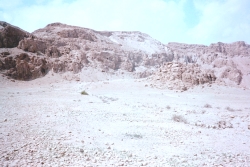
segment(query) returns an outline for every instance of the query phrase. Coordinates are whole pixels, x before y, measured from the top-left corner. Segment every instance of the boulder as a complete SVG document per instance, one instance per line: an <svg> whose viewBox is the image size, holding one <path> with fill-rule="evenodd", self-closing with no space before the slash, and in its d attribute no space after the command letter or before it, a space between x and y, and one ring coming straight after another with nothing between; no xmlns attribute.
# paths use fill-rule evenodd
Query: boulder
<svg viewBox="0 0 250 167"><path fill-rule="evenodd" d="M134 70L134 63L130 61L125 61L121 63L120 68L120 69L125 70L129 72L133 72Z"/></svg>
<svg viewBox="0 0 250 167"><path fill-rule="evenodd" d="M242 72L236 68L230 67L226 67L224 71L222 73L220 77L222 78L229 79L231 81L232 81L238 85L241 83L242 79Z"/></svg>
<svg viewBox="0 0 250 167"><path fill-rule="evenodd" d="M18 47L19 48L25 51L36 53L36 52L40 53L39 52L45 53L45 51L47 47L46 48L46 43L41 40L35 39L32 37L28 38L25 38L19 42Z"/></svg>

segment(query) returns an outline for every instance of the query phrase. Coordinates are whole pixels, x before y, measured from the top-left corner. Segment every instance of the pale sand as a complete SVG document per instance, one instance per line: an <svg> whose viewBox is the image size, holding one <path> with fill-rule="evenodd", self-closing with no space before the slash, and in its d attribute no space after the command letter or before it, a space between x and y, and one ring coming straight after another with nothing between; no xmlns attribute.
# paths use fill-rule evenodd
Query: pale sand
<svg viewBox="0 0 250 167"><path fill-rule="evenodd" d="M84 77L78 82L74 79L67 81L58 75L50 73L44 77L29 82L19 81L12 82L1 76L0 81L0 166L165 166L246 166L250 166L250 131L248 127L250 123L250 90L246 89L216 86L204 88L200 86L184 92L162 89L151 88L146 80L138 79L116 79L104 80L105 76L100 77L103 81L86 82L82 81ZM182 116L187 123L177 122L172 119L173 115ZM90 95L80 95L84 89Z"/></svg>

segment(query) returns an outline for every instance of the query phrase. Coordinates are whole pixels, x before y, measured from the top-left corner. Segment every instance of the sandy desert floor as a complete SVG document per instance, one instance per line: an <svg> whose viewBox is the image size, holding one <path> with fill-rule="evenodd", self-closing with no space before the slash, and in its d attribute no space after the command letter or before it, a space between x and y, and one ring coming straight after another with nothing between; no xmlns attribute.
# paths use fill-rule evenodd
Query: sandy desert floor
<svg viewBox="0 0 250 167"><path fill-rule="evenodd" d="M164 89L151 88L145 79L118 79L93 82L69 81L59 79L48 76L28 82L20 81L12 82L1 76L0 83L0 166L151 166L163 167L172 166L233 166L250 166L250 90L245 90L238 88L215 86L204 88L200 86L184 92ZM80 95L84 89L89 95Z"/></svg>

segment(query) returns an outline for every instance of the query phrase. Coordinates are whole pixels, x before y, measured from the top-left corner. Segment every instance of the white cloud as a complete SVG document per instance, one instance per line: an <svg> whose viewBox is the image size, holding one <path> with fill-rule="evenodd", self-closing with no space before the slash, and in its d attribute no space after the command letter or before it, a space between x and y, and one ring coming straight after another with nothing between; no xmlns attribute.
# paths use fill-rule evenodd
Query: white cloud
<svg viewBox="0 0 250 167"><path fill-rule="evenodd" d="M212 42L231 42L239 40L244 40L249 43L250 41L245 34L250 35L250 17L248 13L249 4L249 0L228 0L218 1L214 0L208 1L194 0L195 7L199 10L201 14L198 24L193 27L187 26L188 18L184 11L185 3L190 3L191 0L140 0L76 0L72 1L54 0L49 1L43 0L37 0L32 2L34 4L20 5L20 0L13 0L14 5L0 8L0 19L20 27L30 32L43 27L52 22L60 22L68 24L90 28L97 30L124 31L140 31L148 34L164 43L173 41L175 42L198 43L208 44ZM2 3L7 0L1 0Z"/></svg>
<svg viewBox="0 0 250 167"><path fill-rule="evenodd" d="M250 12L249 14L250 1L246 0L236 0L216 1L202 2L197 0L195 2L196 6L202 13L199 24L194 27L194 28L189 30L188 33L192 42L208 44L214 42L232 42L240 40L244 40L250 43Z"/></svg>

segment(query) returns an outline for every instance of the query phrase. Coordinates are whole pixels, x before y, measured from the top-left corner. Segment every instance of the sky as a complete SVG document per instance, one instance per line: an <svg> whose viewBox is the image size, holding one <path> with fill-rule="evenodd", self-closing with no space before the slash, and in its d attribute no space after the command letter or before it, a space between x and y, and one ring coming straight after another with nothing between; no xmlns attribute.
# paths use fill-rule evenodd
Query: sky
<svg viewBox="0 0 250 167"><path fill-rule="evenodd" d="M32 32L37 29L45 27L48 23L59 22L72 25L89 28L101 31L140 31L147 34L165 44L169 42L176 42L194 44L202 44L207 45L219 42L231 43L237 41L244 41L250 45L250 0L10 0L0 0L0 20L5 21L11 24L19 27L29 32Z"/></svg>

